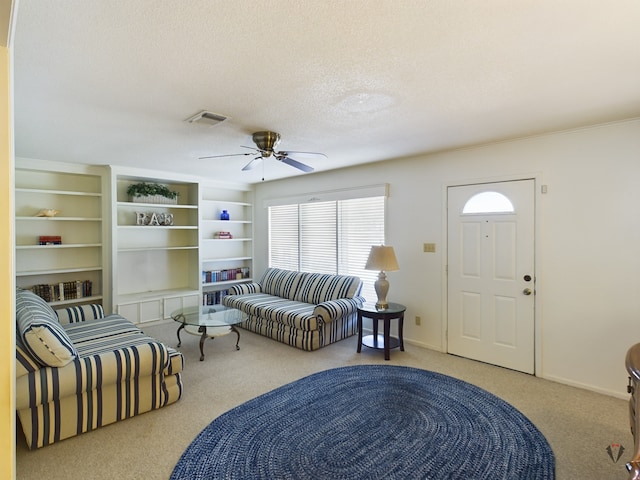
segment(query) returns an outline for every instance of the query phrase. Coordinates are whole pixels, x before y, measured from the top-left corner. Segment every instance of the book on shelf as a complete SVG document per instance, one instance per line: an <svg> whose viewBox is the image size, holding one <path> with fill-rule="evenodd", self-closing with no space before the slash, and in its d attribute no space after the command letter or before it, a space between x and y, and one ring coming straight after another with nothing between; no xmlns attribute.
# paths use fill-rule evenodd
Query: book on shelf
<svg viewBox="0 0 640 480"><path fill-rule="evenodd" d="M232 239L233 237L231 233L229 232L223 231L219 231L214 234L214 238L223 239Z"/></svg>
<svg viewBox="0 0 640 480"><path fill-rule="evenodd" d="M222 270L202 271L202 283L212 283L225 281L238 280L249 278L249 267L237 267L239 268L226 269Z"/></svg>
<svg viewBox="0 0 640 480"><path fill-rule="evenodd" d="M39 236L39 245L61 245L62 243L61 236Z"/></svg>
<svg viewBox="0 0 640 480"><path fill-rule="evenodd" d="M227 290L219 290L217 291L213 291L203 292L202 305L218 305L222 303L222 298L227 295L228 295L229 291Z"/></svg>
<svg viewBox="0 0 640 480"><path fill-rule="evenodd" d="M81 280L74 281L62 282L55 284L42 284L34 285L31 289L34 293L42 298L49 303L53 302L78 299L92 296L92 282L89 280L79 281Z"/></svg>

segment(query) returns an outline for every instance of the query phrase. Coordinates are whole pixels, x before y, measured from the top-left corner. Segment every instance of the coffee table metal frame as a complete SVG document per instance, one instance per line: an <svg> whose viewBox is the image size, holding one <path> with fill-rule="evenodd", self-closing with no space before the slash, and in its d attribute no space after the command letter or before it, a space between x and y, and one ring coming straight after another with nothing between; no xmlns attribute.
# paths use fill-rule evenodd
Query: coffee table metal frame
<svg viewBox="0 0 640 480"><path fill-rule="evenodd" d="M236 346L236 350L240 349L239 345L240 333L235 326L243 321L243 313L239 310L221 305L202 305L204 306L182 308L171 313L172 319L180 324L177 333L178 342L177 347L181 347L181 341L180 332L183 330L193 335L200 336L199 347L200 345L200 361L204 361L204 344L206 339L227 335L231 332L235 332L237 336Z"/></svg>

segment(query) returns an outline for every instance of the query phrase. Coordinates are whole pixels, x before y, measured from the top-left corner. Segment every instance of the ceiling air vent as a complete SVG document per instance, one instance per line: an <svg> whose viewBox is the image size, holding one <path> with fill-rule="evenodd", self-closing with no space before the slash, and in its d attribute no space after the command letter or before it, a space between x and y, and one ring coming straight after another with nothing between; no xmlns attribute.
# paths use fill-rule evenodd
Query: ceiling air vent
<svg viewBox="0 0 640 480"><path fill-rule="evenodd" d="M216 125L228 119L228 117L215 113L208 111L202 111L186 120L188 123L198 124L211 126Z"/></svg>

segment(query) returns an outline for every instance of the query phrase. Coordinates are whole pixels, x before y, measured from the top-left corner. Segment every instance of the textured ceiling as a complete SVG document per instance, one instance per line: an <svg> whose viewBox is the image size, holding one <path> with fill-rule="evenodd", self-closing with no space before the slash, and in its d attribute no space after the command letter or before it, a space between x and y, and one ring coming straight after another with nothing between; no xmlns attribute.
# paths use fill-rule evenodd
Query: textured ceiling
<svg viewBox="0 0 640 480"><path fill-rule="evenodd" d="M282 134L281 149L325 152L327 159L302 159L318 171L640 116L640 2L636 0L419 0L302 0L63 0L28 0L19 3L15 36L15 124L17 156L81 163L123 165L205 175L224 180L250 183L301 174L298 170L270 159L251 172L240 172L251 156L198 160L200 156L247 152L240 145L252 146L251 132L268 129ZM204 109L231 117L215 127L188 124L184 120Z"/></svg>

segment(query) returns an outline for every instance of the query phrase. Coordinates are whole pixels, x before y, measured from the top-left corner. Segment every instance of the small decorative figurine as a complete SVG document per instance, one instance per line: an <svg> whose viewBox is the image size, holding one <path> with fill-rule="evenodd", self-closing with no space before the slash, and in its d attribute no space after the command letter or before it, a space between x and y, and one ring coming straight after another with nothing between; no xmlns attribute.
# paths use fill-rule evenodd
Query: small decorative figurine
<svg viewBox="0 0 640 480"><path fill-rule="evenodd" d="M39 217L54 217L59 213L61 213L57 210L53 209L43 209L38 212L36 216Z"/></svg>

